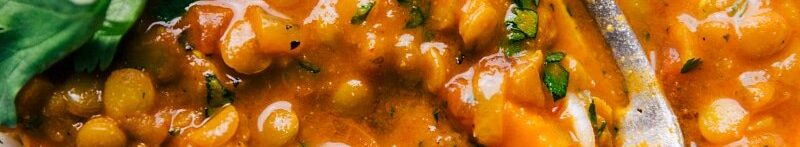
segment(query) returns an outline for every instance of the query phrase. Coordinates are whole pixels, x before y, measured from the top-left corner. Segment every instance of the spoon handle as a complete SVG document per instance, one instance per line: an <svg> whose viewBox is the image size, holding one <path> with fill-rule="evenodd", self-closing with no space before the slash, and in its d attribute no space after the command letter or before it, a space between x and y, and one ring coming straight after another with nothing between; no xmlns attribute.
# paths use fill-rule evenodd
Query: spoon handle
<svg viewBox="0 0 800 147"><path fill-rule="evenodd" d="M617 64L622 73L625 80L624 84L627 86L630 102L627 108L625 115L621 120L622 126L616 140L621 141L621 146L638 146L642 145L659 146L673 146L678 147L683 146L683 139L679 124L665 97L657 78L656 78L654 69L648 61L647 57L642 47L628 23L625 17L614 0L585 0L585 4L597 23L599 29L603 35L606 42L611 48Z"/></svg>

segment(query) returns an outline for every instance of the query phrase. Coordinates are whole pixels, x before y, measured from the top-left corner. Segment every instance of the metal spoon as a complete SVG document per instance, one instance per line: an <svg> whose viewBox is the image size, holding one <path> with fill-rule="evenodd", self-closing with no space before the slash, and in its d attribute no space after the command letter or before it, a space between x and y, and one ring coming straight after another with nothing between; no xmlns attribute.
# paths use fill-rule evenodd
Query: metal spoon
<svg viewBox="0 0 800 147"><path fill-rule="evenodd" d="M616 140L621 141L621 146L638 146L642 145L655 146L673 146L678 147L684 144L679 124L665 97L657 78L656 78L654 69L648 61L645 53L643 49L626 19L614 0L585 0L585 4L597 23L604 37L606 42L611 48L617 64L622 73L625 80L625 84L629 91L629 95L630 102L625 115L622 119L622 126Z"/></svg>

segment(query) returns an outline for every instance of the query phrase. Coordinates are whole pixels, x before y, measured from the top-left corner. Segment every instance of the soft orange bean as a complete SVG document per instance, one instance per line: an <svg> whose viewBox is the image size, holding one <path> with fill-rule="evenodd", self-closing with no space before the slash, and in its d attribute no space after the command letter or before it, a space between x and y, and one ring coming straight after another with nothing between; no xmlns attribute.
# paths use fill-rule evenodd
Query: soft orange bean
<svg viewBox="0 0 800 147"><path fill-rule="evenodd" d="M118 127L116 122L109 118L105 118L101 117L89 120L79 131L77 135L76 142L78 147L102 147L109 146L120 147L126 145L127 139L123 131Z"/></svg>
<svg viewBox="0 0 800 147"><path fill-rule="evenodd" d="M222 58L225 64L234 69L235 71L246 74L252 74L260 72L268 67L272 63L272 59L266 57L256 49L259 47L255 32L249 20L244 19L235 21L227 31L223 37L220 44L220 49Z"/></svg>
<svg viewBox="0 0 800 147"><path fill-rule="evenodd" d="M263 110L259 116L256 124L257 140L260 144L268 146L281 146L287 143L297 135L299 127L299 120L292 108L291 103L284 101L278 101L269 105Z"/></svg>
<svg viewBox="0 0 800 147"><path fill-rule="evenodd" d="M203 125L195 130L188 132L186 136L189 141L196 145L205 146L219 146L224 144L233 138L239 126L239 115L235 107L231 105L227 105L208 119Z"/></svg>
<svg viewBox="0 0 800 147"><path fill-rule="evenodd" d="M116 70L107 78L103 94L103 101L105 114L113 118L124 118L127 116L135 114L148 112L155 103L156 93L153 83L147 74L139 70L127 68L125 69Z"/></svg>

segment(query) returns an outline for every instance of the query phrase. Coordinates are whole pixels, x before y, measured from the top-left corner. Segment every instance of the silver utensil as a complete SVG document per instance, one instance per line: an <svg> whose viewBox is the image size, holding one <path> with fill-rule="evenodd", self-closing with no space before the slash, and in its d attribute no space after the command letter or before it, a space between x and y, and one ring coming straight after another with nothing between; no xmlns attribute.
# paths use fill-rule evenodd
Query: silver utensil
<svg viewBox="0 0 800 147"><path fill-rule="evenodd" d="M642 47L628 23L625 17L614 0L585 0L584 2L590 12L593 16L607 44L611 47L615 60L625 79L624 83L628 89L630 102L625 115L621 120L622 124L617 140L622 141L620 146L638 146L642 145L655 146L685 146L679 124L665 97L657 78L656 78L654 69L649 63L646 55Z"/></svg>

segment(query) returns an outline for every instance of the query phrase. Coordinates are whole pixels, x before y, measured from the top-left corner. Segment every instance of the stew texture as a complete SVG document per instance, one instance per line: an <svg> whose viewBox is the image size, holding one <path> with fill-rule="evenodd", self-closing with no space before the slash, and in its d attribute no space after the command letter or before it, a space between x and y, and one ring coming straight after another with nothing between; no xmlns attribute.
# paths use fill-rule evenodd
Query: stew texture
<svg viewBox="0 0 800 147"><path fill-rule="evenodd" d="M594 146L613 146L617 140L627 137L617 133L628 104L627 91L610 51L581 0L270 0L181 0L169 1L149 0L144 8L144 13L123 36L109 68L97 71L76 70L66 62L86 60L85 54L70 56L28 81L16 97L17 127L0 127L1 131L19 139L26 146ZM749 145L754 146L799 146L800 119L792 115L800 113L800 100L797 96L800 68L794 59L800 51L800 39L794 26L800 23L799 3L791 0L623 0L618 2L644 47L680 123L687 146Z"/></svg>
<svg viewBox="0 0 800 147"><path fill-rule="evenodd" d="M800 102L798 98L798 64L795 58L800 50L800 37L796 28L800 22L800 9L797 1L787 0L700 0L666 1L625 0L619 2L650 57L651 63L655 66L658 76L678 118L684 134L686 145L711 146L731 145L736 146L799 146L800 120L795 116L800 110Z"/></svg>

